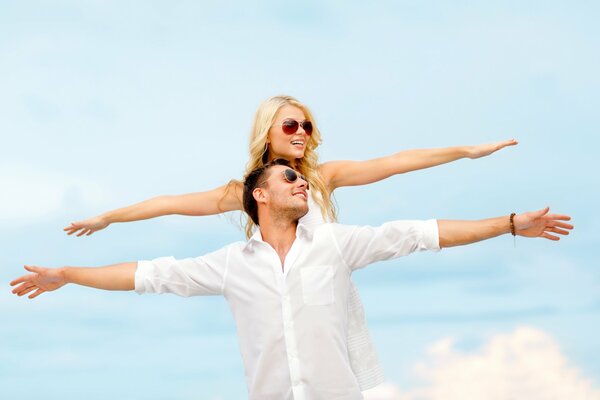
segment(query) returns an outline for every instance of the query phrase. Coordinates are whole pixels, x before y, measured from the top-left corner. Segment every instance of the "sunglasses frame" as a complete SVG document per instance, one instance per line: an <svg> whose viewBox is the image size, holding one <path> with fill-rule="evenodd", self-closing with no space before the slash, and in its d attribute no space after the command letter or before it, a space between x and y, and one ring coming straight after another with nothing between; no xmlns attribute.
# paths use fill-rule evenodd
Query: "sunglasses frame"
<svg viewBox="0 0 600 400"><path fill-rule="evenodd" d="M300 173L295 170L291 168L288 168L282 171L281 171L285 181L289 183L293 183L297 181L299 177L300 178L306 182L306 189L309 190L309 184L305 176L300 174ZM294 178L292 179L288 177L288 171L292 171L290 172L293 173ZM261 184L262 185L268 181L274 177L272 177L263 181Z"/></svg>
<svg viewBox="0 0 600 400"><path fill-rule="evenodd" d="M300 127L301 127L308 136L312 136L313 128L312 122L308 120L298 121L292 118L286 118L281 124L282 130L285 134L292 135L297 133ZM291 130L292 126L288 125L286 128L286 123L290 123L291 121L295 127L295 130Z"/></svg>
<svg viewBox="0 0 600 400"><path fill-rule="evenodd" d="M303 180L307 183L307 190L309 189L308 182L305 176L300 174L300 173L291 168L289 168L282 171L284 178L288 183L292 183L296 182L299 178ZM293 173L294 178L292 179L288 177L288 171L292 171L290 172Z"/></svg>

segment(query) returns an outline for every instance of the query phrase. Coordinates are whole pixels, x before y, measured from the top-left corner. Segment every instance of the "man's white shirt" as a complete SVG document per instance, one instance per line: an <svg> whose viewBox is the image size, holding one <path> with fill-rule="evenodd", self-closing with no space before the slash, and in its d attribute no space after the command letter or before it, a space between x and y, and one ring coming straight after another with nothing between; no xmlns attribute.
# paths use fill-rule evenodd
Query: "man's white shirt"
<svg viewBox="0 0 600 400"><path fill-rule="evenodd" d="M277 253L269 244L263 241L259 230L248 242L237 242L200 257L177 260L169 256L149 261L139 261L135 277L135 290L139 293L172 293L182 296L207 295L223 295L231 308L237 329L250 399L362 399L360 388L350 366L347 347L349 286L351 273L374 262L399 257L416 251L439 250L439 241L437 220L422 221L393 221L378 227L341 225L328 223L309 229L299 223L296 233L296 238L285 259L283 267Z"/></svg>

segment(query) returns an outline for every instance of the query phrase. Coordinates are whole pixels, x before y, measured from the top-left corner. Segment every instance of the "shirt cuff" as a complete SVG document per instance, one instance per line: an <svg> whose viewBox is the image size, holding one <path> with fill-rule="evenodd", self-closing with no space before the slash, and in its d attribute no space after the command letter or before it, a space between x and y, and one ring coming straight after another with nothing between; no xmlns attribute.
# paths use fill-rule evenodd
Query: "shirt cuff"
<svg viewBox="0 0 600 400"><path fill-rule="evenodd" d="M440 251L439 240L439 233L438 224L436 219L431 219L424 222L422 236L424 245L426 249L434 252Z"/></svg>
<svg viewBox="0 0 600 400"><path fill-rule="evenodd" d="M152 261L138 261L137 270L136 268L134 283L134 289L136 293L140 294L147 293L147 289L145 285L147 275L150 273L152 266Z"/></svg>

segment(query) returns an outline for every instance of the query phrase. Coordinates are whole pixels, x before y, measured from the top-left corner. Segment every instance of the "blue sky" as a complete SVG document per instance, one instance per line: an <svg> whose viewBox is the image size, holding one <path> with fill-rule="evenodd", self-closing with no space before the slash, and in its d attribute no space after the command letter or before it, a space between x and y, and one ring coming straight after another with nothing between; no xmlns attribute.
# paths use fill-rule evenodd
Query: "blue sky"
<svg viewBox="0 0 600 400"><path fill-rule="evenodd" d="M69 238L61 231L69 222L160 194L201 191L241 176L247 157L247 139L253 114L261 100L280 93L292 94L311 107L324 137L320 160L367 159L407 149L485 143L516 137L521 144L484 159L468 160L392 178L370 186L340 189L336 194L342 223L378 224L391 219L442 218L473 219L549 207L574 217L575 233L559 243L518 238L515 248L511 237L375 265L355 275L388 381L388 398L418 398L418 390L428 390L424 398L434 398L446 369L430 366L419 376L417 365L460 366L474 359L493 363L486 346L499 346L522 355L536 347L548 350L537 359L561 354L567 367L594 390L600 390L600 353L596 333L600 327L600 275L595 250L600 243L594 229L600 222L595 207L600 199L597 159L600 94L599 7L595 2L380 2L366 6L359 2L154 2L68 1L1 2L0 7L0 176L0 236L2 240L0 308L0 392L4 398L21 393L24 384L43 390L47 398L112 397L236 399L246 392L233 323L223 299L106 293L72 286L31 301L10 296L8 281L22 274L22 265L97 265L169 255L184 257L208 252L244 236L233 223L238 215L201 218L175 216L111 227L88 238ZM526 393L526 388L511 388L514 393ZM524 340L532 346L517 347Z"/></svg>

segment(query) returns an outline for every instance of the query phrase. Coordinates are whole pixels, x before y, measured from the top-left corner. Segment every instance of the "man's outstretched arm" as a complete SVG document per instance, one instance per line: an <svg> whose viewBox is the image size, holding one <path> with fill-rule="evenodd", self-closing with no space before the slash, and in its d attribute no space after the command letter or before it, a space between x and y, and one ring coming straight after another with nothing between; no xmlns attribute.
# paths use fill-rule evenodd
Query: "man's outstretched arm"
<svg viewBox="0 0 600 400"><path fill-rule="evenodd" d="M12 292L20 296L31 293L28 297L32 299L45 292L56 290L68 283L72 283L95 288L109 290L134 290L135 284L135 274L137 267L137 262L128 262L98 268L76 267L49 268L25 265L25 269L32 273L20 277L12 281L10 285L15 287Z"/></svg>
<svg viewBox="0 0 600 400"><path fill-rule="evenodd" d="M500 217L475 221L443 220L438 220L439 239L440 248L464 245L491 238L504 234L511 233L510 218L509 216ZM558 235L567 235L574 226L562 221L568 221L572 218L566 215L556 214L548 214L549 208L547 207L542 210L515 215L513 221L516 235L527 237L540 237L556 241L560 239Z"/></svg>

